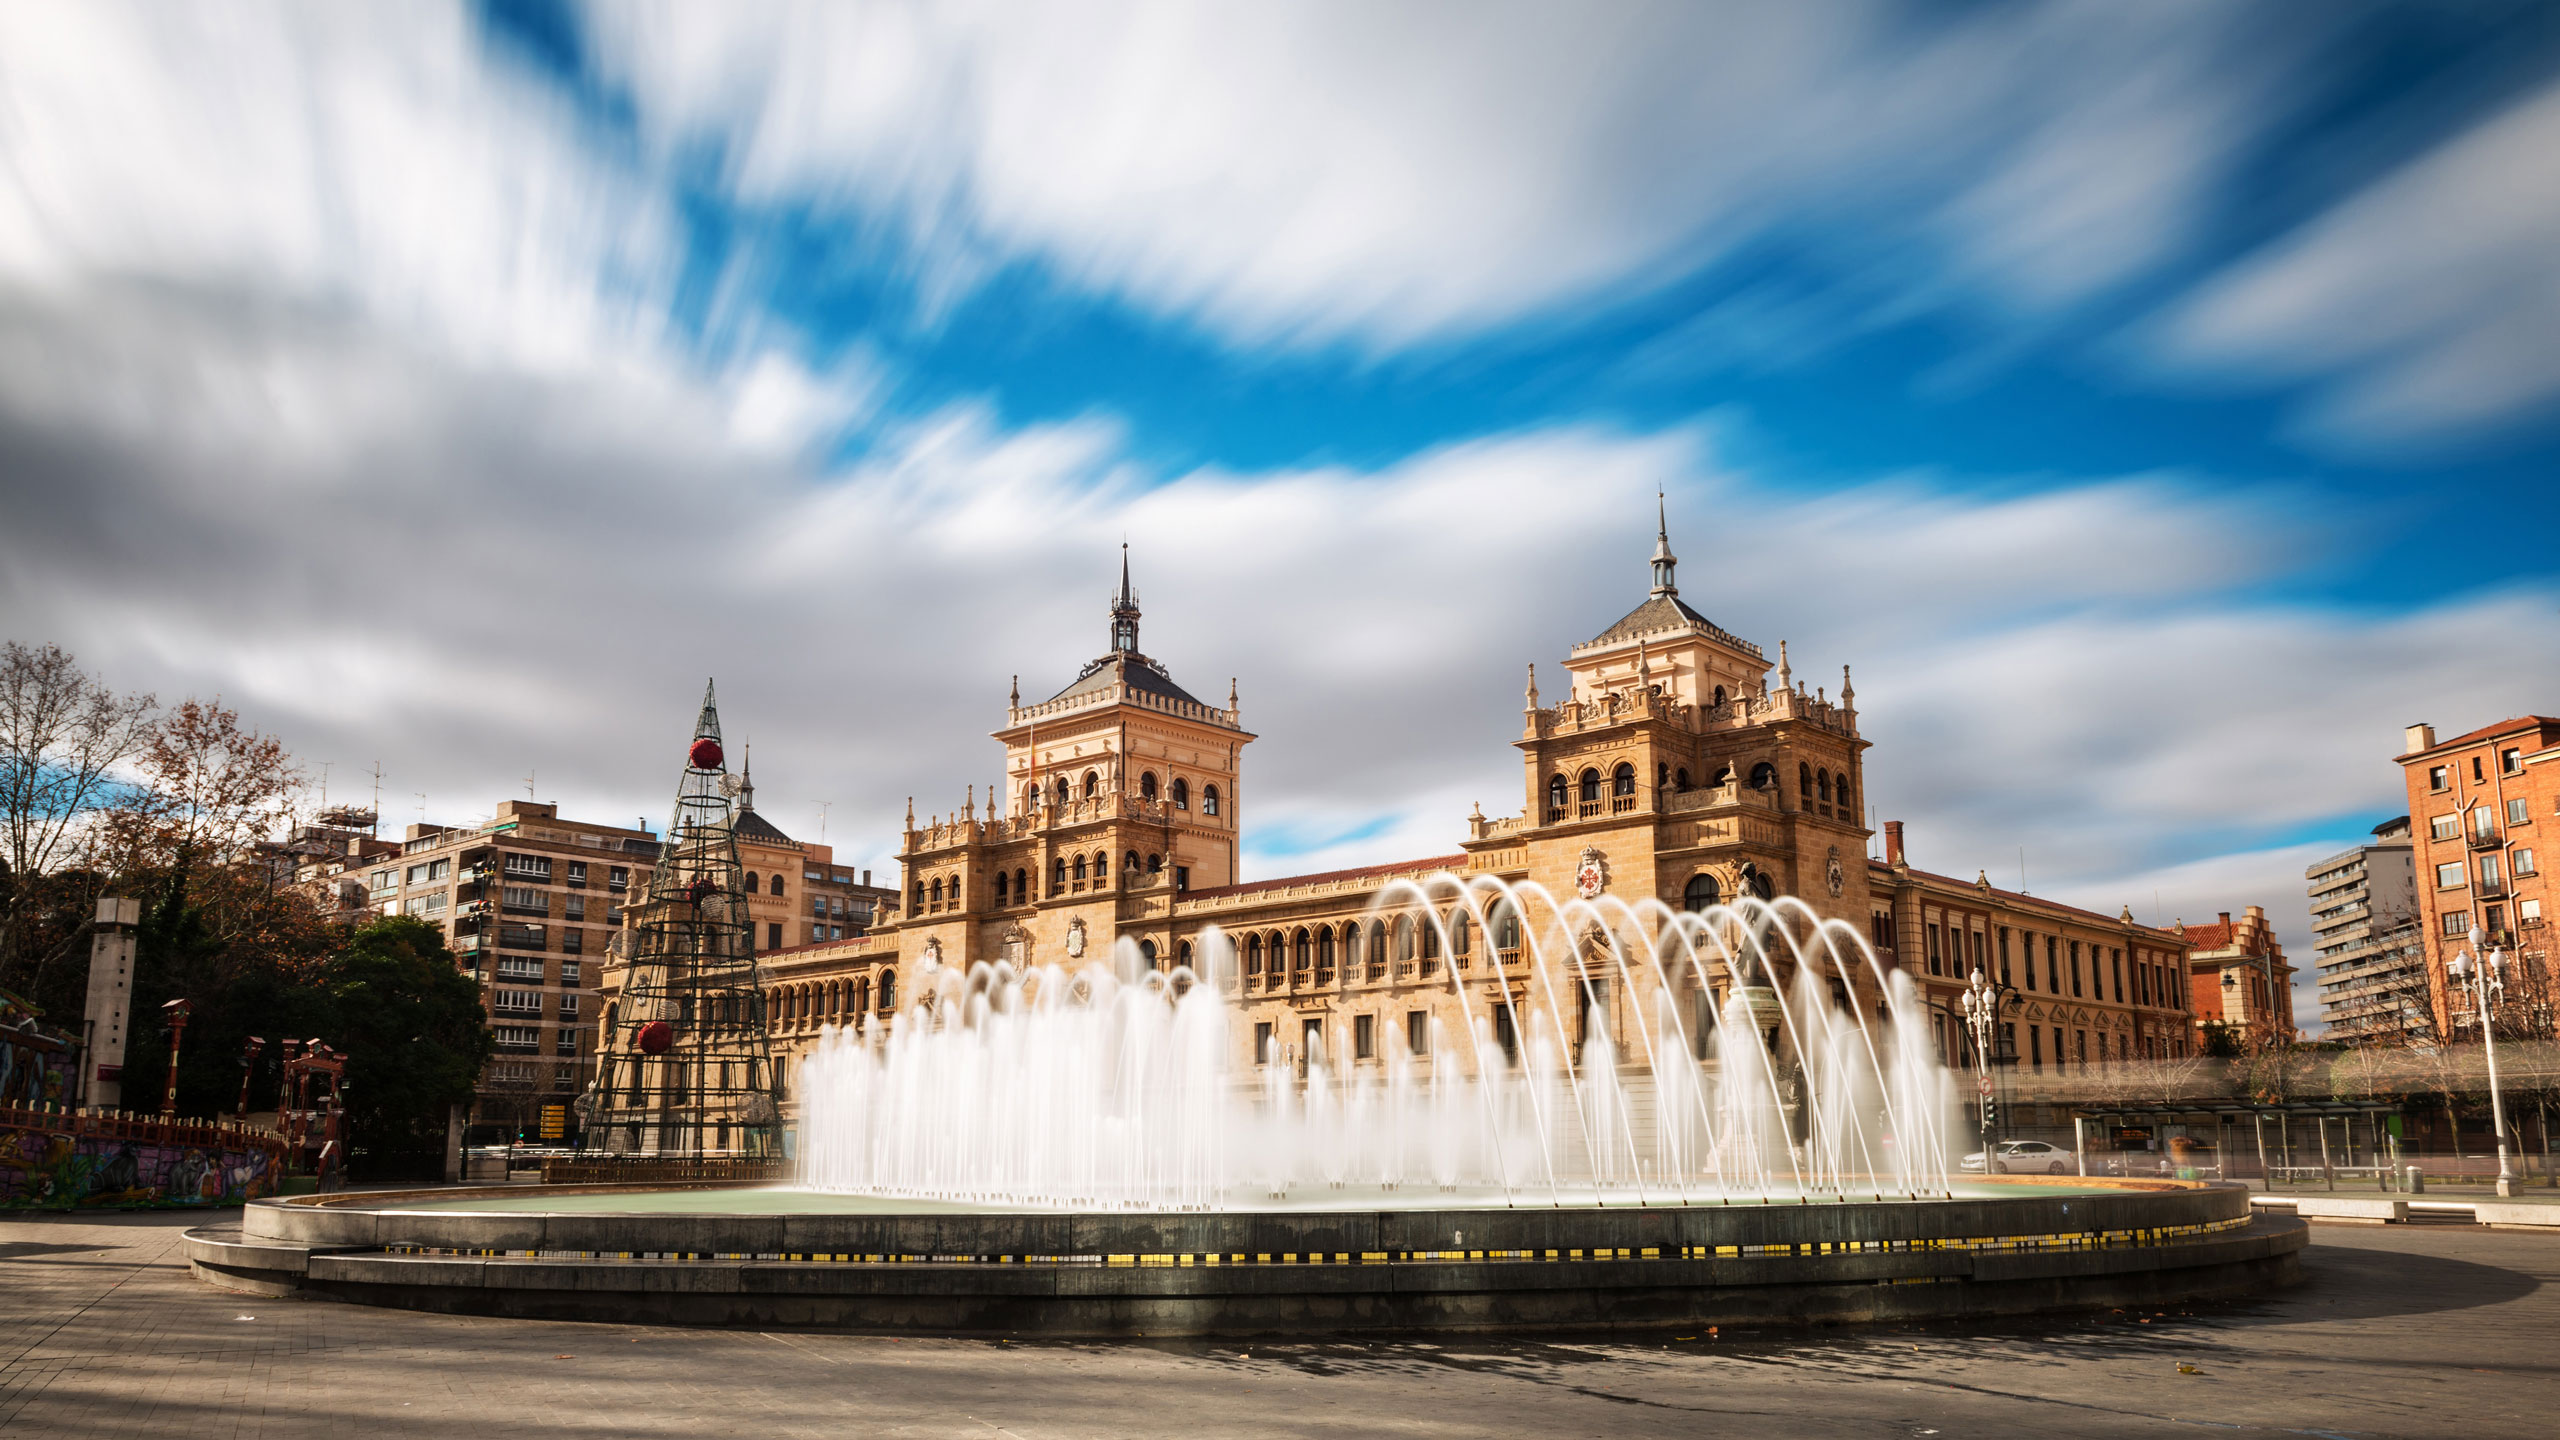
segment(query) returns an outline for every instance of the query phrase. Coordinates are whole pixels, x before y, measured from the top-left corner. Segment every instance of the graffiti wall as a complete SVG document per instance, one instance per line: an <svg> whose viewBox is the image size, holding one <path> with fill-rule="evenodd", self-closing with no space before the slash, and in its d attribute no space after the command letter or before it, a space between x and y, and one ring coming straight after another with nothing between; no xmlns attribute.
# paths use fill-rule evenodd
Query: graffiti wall
<svg viewBox="0 0 2560 1440"><path fill-rule="evenodd" d="M232 1126L0 1108L0 1210L206 1206L234 1204L274 1193L282 1168L283 1142L275 1136Z"/></svg>

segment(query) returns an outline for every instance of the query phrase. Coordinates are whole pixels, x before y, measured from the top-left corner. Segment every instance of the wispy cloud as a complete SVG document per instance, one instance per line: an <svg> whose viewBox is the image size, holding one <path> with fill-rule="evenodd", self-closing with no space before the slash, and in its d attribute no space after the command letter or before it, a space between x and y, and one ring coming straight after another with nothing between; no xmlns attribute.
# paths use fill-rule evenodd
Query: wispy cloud
<svg viewBox="0 0 2560 1440"><path fill-rule="evenodd" d="M2067 305L2180 254L2226 169L2287 103L2304 26L2260 27L2220 6L2055 4L1947 17L1864 0L1792 6L1610 4L1577 7L1304 5L1217 13L1145 2L1066 11L887 5L603 6L589 12L596 59L671 163L716 154L724 192L748 207L807 207L898 236L919 272L1030 262L1153 311L1196 317L1237 340L1392 348L1649 289L1772 235L1857 268L1898 247L1897 286L1984 294L2015 310Z"/></svg>
<svg viewBox="0 0 2560 1440"><path fill-rule="evenodd" d="M2421 156L2199 289L2164 323L2157 344L2175 360L2236 374L2315 382L2304 424L2332 446L2439 441L2548 412L2560 385L2560 174L2560 85L2549 85Z"/></svg>

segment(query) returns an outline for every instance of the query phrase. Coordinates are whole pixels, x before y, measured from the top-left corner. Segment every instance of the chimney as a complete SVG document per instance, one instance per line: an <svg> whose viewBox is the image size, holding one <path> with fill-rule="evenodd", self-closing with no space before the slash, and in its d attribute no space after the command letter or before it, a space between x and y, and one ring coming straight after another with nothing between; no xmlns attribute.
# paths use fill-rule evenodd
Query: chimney
<svg viewBox="0 0 2560 1440"><path fill-rule="evenodd" d="M2230 911L2219 912L2219 920L2222 925L2227 928L2231 926L2232 922L2232 916Z"/></svg>
<svg viewBox="0 0 2560 1440"><path fill-rule="evenodd" d="M1899 867L1905 865L1904 824L1901 820L1887 820L1885 824L1885 859L1889 866Z"/></svg>
<svg viewBox="0 0 2560 1440"><path fill-rule="evenodd" d="M861 872L862 879L861 882L863 886L868 887L872 886L872 870L866 869Z"/></svg>
<svg viewBox="0 0 2560 1440"><path fill-rule="evenodd" d="M2406 727L2404 733L2404 753L2417 753L2433 748L2436 744L2436 736L2433 727L2427 724L2414 724Z"/></svg>

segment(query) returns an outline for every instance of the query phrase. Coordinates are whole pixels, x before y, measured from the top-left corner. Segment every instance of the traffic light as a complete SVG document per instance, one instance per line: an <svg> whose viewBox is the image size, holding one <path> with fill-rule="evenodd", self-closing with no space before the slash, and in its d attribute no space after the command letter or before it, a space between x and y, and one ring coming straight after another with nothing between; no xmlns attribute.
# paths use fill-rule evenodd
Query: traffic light
<svg viewBox="0 0 2560 1440"><path fill-rule="evenodd" d="M1986 1130L1996 1127L1998 1120L1997 1103L1994 1099L1986 1097L1981 1102L1982 1125Z"/></svg>

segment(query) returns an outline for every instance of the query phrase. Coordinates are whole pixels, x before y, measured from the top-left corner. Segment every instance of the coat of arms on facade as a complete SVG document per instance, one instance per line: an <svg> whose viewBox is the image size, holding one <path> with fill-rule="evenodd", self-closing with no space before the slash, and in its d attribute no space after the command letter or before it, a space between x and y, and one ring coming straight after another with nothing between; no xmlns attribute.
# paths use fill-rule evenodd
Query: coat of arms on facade
<svg viewBox="0 0 2560 1440"><path fill-rule="evenodd" d="M942 956L941 945L938 938L929 938L925 943L922 953L922 968L929 970L936 968L941 964Z"/></svg>
<svg viewBox="0 0 2560 1440"><path fill-rule="evenodd" d="M1845 873L1838 849L1835 845L1829 850L1825 875L1828 892L1835 899L1842 895L1845 887Z"/></svg>
<svg viewBox="0 0 2560 1440"><path fill-rule="evenodd" d="M1087 945L1087 935L1085 921L1080 917L1071 921L1066 934L1065 945L1066 952L1071 959L1079 959L1084 955Z"/></svg>
<svg viewBox="0 0 2560 1440"><path fill-rule="evenodd" d="M1027 957L1027 938L1019 926L1008 928L1001 942L1001 958L1018 972L1023 968Z"/></svg>
<svg viewBox="0 0 2560 1440"><path fill-rule="evenodd" d="M1574 877L1576 891L1584 899L1596 898L1607 886L1608 876L1606 856L1596 847L1585 847Z"/></svg>

